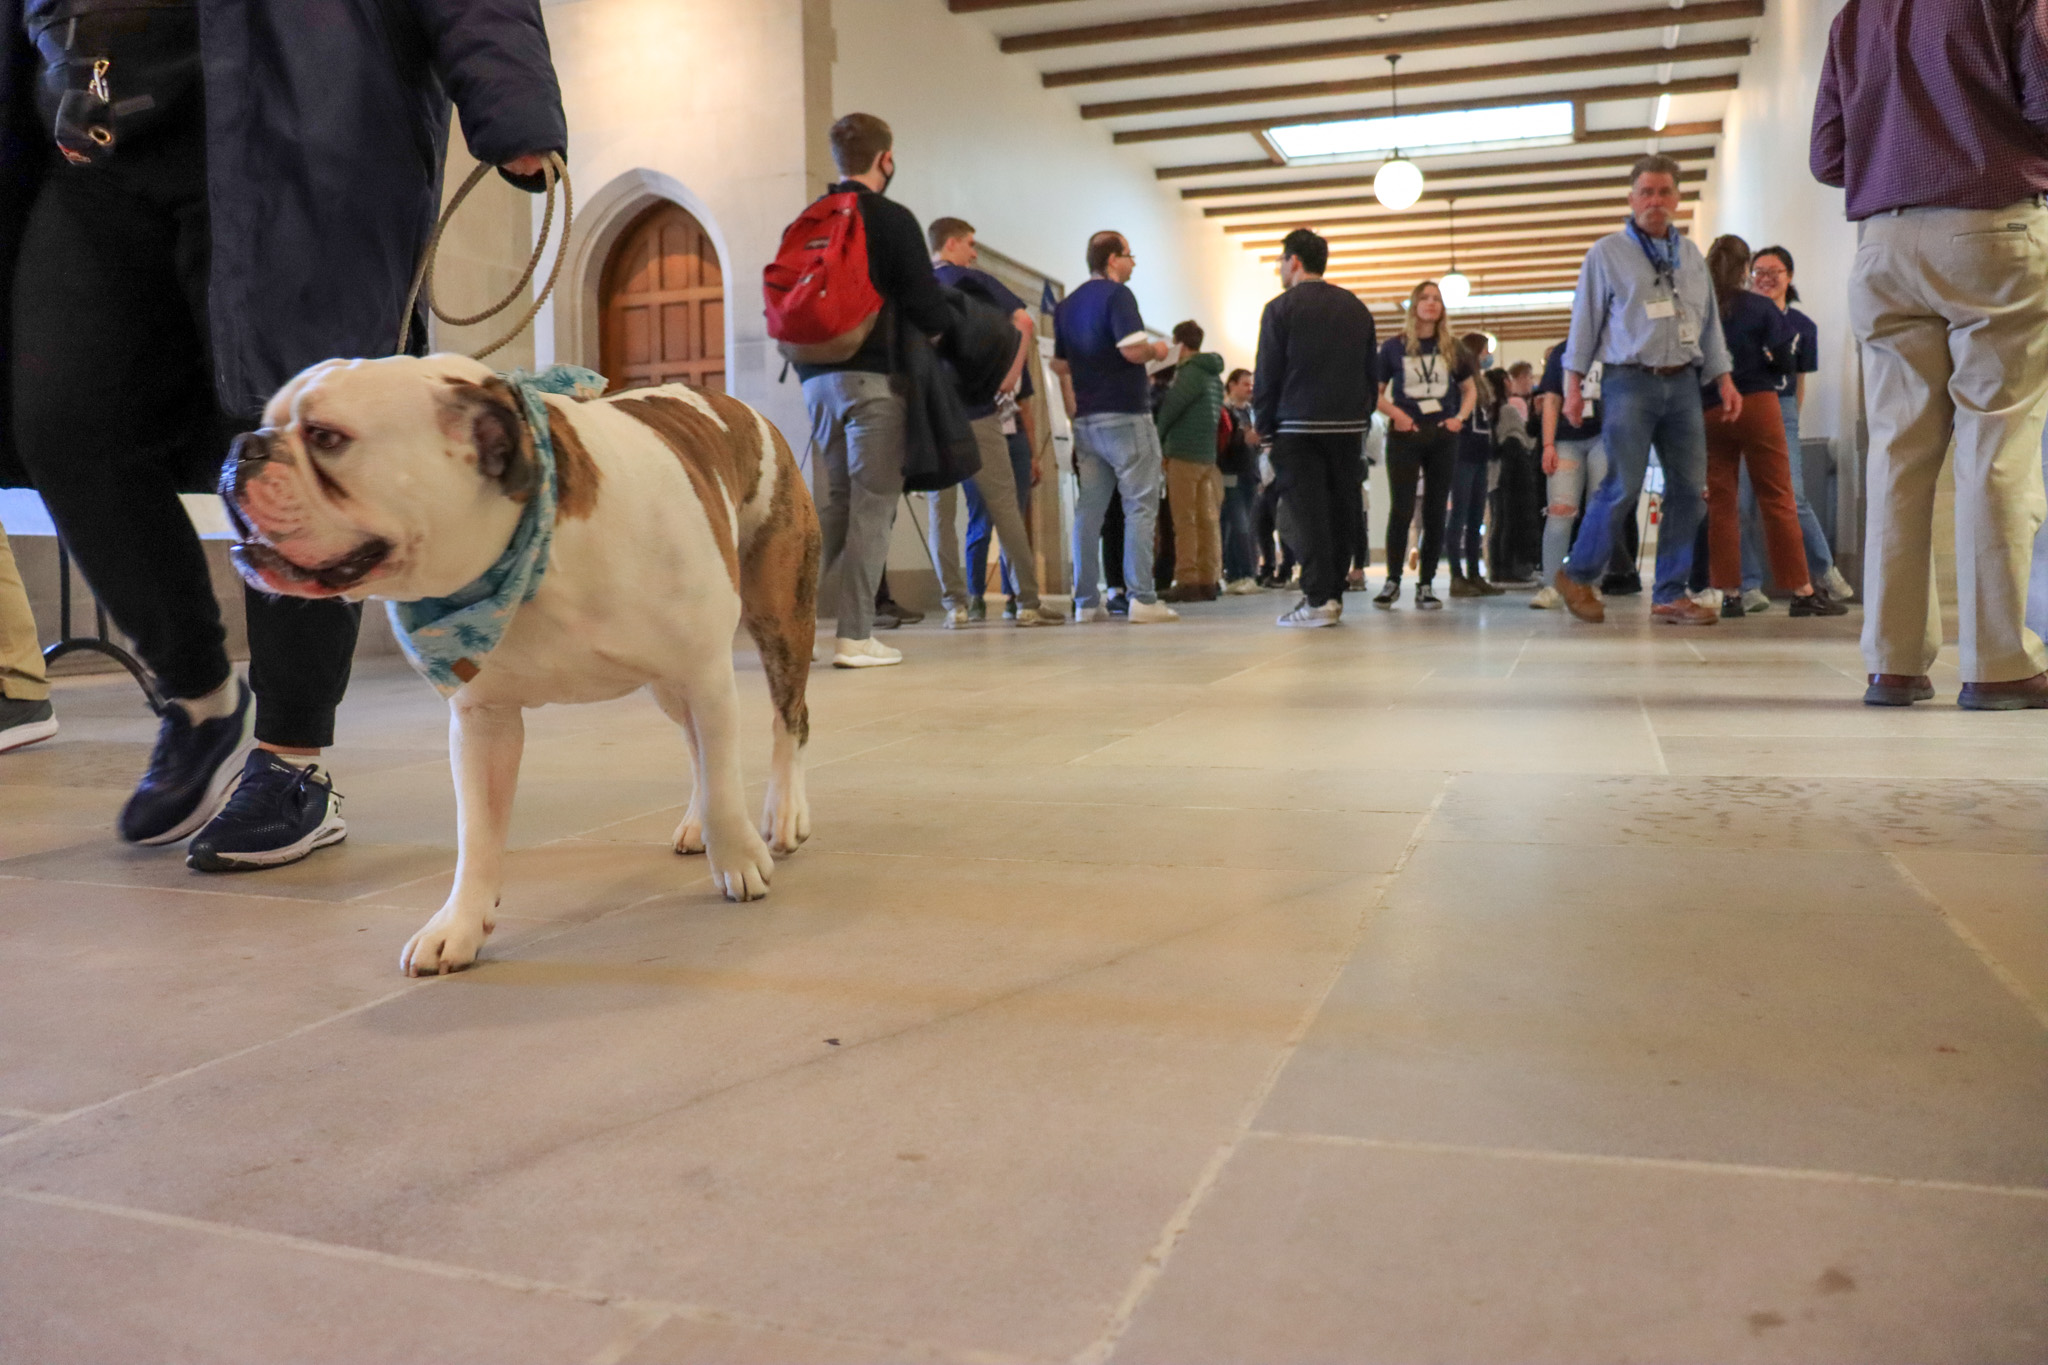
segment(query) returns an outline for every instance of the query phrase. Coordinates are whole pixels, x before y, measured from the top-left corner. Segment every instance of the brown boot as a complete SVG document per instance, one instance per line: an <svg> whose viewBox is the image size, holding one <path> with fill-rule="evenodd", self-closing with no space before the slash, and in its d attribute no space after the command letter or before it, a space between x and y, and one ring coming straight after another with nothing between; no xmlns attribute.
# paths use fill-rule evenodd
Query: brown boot
<svg viewBox="0 0 2048 1365"><path fill-rule="evenodd" d="M2005 682L1963 683L1957 706L1963 709L1983 711L1999 711L2029 709L2048 709L2048 671L2026 679Z"/></svg>
<svg viewBox="0 0 2048 1365"><path fill-rule="evenodd" d="M1590 623L1602 623L1605 618L1604 604L1593 588L1570 577L1567 572L1560 570L1555 579L1553 585L1564 604L1575 618Z"/></svg>
<svg viewBox="0 0 2048 1365"><path fill-rule="evenodd" d="M1671 602L1657 604L1652 607L1652 618L1669 624L1687 626L1700 626L1717 625L1721 618L1719 611L1702 605L1689 598L1680 598Z"/></svg>
<svg viewBox="0 0 2048 1365"><path fill-rule="evenodd" d="M1933 699L1935 693L1930 678L1925 675L1870 674L1863 704L1875 706L1906 707L1918 701Z"/></svg>

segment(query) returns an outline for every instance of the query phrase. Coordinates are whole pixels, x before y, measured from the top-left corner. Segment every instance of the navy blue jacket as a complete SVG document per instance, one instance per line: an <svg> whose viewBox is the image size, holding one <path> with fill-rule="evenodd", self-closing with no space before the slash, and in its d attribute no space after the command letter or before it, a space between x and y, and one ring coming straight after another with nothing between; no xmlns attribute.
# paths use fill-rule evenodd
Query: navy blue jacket
<svg viewBox="0 0 2048 1365"><path fill-rule="evenodd" d="M386 356L393 348L406 292L437 213L452 98L471 154L490 164L567 147L565 121L538 0L198 0L205 93L211 246L210 323L219 398L228 413L250 419L289 377L324 358ZM7 380L12 319L7 316L21 227L53 150L33 107L34 55L23 30L23 0L0 0L0 369L0 485L24 481L12 449Z"/></svg>

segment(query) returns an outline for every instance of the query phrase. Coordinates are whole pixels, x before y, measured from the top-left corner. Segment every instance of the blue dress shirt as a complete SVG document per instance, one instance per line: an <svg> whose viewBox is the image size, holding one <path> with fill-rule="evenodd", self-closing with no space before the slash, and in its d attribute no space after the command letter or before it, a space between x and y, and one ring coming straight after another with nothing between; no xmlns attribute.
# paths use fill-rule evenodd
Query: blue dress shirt
<svg viewBox="0 0 2048 1365"><path fill-rule="evenodd" d="M1675 270L1670 284L1655 266L1643 239L1626 229L1599 239L1587 253L1578 282L1563 368L1584 375L1596 359L1611 367L1629 364L1658 369L1689 365L1701 366L1700 380L1710 385L1733 368L1721 328L1713 286L1702 254L1694 243L1672 229L1676 242ZM1651 318L1651 306L1668 298L1676 304L1671 317ZM1697 336L1685 339L1688 326Z"/></svg>

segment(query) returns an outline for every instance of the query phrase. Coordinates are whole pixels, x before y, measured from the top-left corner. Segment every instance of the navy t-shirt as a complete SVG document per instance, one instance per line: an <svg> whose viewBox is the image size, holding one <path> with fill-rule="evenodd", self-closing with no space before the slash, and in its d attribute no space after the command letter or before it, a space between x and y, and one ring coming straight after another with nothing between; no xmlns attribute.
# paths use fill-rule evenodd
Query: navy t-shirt
<svg viewBox="0 0 2048 1365"><path fill-rule="evenodd" d="M994 276L975 268L941 262L934 264L935 275L941 285L961 289L963 281L971 281L973 287L968 291L991 302L1008 316L1026 308L1024 301ZM1027 361L1022 372L1018 398L1019 403L1027 402L1034 392L1031 375L1032 365ZM997 404L991 403L968 411L968 417L973 420L995 415Z"/></svg>
<svg viewBox="0 0 2048 1365"><path fill-rule="evenodd" d="M1784 315L1795 333L1795 361L1792 374L1781 376L1778 388L1780 394L1790 396L1797 393L1797 374L1817 373L1819 340L1817 323L1796 307L1789 307Z"/></svg>
<svg viewBox="0 0 2048 1365"><path fill-rule="evenodd" d="M1148 380L1145 365L1132 362L1122 355L1118 346L1147 340L1135 295L1127 287L1104 278L1091 278L1062 300L1055 313L1055 358L1066 362L1070 368L1078 416L1118 413L1145 415L1150 413Z"/></svg>
<svg viewBox="0 0 2048 1365"><path fill-rule="evenodd" d="M1723 331L1732 364L1732 378L1737 392L1745 396L1778 391L1785 368L1789 368L1797 335L1792 325L1772 300L1746 291L1738 295L1722 318ZM1721 405L1718 385L1703 387L1703 401L1709 410Z"/></svg>
<svg viewBox="0 0 2048 1365"><path fill-rule="evenodd" d="M1600 403L1599 399L1601 362L1595 362L1593 371L1582 379L1581 392L1585 402L1584 421L1578 425L1572 425L1560 406L1554 438L1560 442L1592 441L1601 435ZM1542 376L1535 392L1539 395L1554 394L1562 401L1565 394L1563 360L1565 346L1559 343L1546 353ZM1541 434L1539 425L1536 432L1540 443Z"/></svg>
<svg viewBox="0 0 2048 1365"><path fill-rule="evenodd" d="M1389 383L1391 400L1420 426L1436 426L1457 415L1464 401L1458 385L1474 375L1469 361L1461 358L1451 362L1440 355L1436 338L1420 338L1418 355L1407 354L1405 337L1396 335L1382 345L1377 370L1383 382Z"/></svg>

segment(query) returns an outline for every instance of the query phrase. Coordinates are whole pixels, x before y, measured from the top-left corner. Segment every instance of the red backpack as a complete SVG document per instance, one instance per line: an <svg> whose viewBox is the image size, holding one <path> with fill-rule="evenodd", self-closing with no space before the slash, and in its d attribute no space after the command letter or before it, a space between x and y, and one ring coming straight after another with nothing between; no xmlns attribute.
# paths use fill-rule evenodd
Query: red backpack
<svg viewBox="0 0 2048 1365"><path fill-rule="evenodd" d="M810 205L786 231L776 257L763 271L767 329L785 359L794 363L831 364L850 360L868 339L884 305L871 280L864 222L857 191L827 195Z"/></svg>

